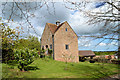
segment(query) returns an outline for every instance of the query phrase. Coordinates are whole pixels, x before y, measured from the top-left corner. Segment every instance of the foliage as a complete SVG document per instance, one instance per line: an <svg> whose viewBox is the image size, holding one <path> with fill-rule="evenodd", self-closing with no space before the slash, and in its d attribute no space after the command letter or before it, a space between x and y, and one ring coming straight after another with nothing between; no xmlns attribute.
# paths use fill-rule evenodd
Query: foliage
<svg viewBox="0 0 120 80"><path fill-rule="evenodd" d="M86 59L84 56L79 56L79 61L84 62Z"/></svg>
<svg viewBox="0 0 120 80"><path fill-rule="evenodd" d="M110 61L114 64L120 64L120 60L118 59L113 59Z"/></svg>
<svg viewBox="0 0 120 80"><path fill-rule="evenodd" d="M48 49L48 53L50 57L51 59L52 57L52 50L50 49Z"/></svg>
<svg viewBox="0 0 120 80"><path fill-rule="evenodd" d="M116 51L94 51L95 55L113 55L118 52Z"/></svg>
<svg viewBox="0 0 120 80"><path fill-rule="evenodd" d="M90 62L91 63L95 63L95 60L94 59L90 59L89 63Z"/></svg>
<svg viewBox="0 0 120 80"><path fill-rule="evenodd" d="M43 47L41 51L40 49L40 58L45 58L45 53L44 55L45 51Z"/></svg>
<svg viewBox="0 0 120 80"><path fill-rule="evenodd" d="M20 32L15 31L15 29L12 29L8 27L10 26L5 26L3 23L1 24L0 25L2 29L2 61L4 62L8 62L6 61L14 59L13 55L12 51L13 52L14 45L17 45L20 33Z"/></svg>
<svg viewBox="0 0 120 80"><path fill-rule="evenodd" d="M19 63L18 67L22 72L22 69L27 70L26 67L34 61L34 57L37 58L38 57L38 53L36 49L32 50L31 50L27 48L23 49L16 49L14 50L14 54L15 58L18 62Z"/></svg>
<svg viewBox="0 0 120 80"><path fill-rule="evenodd" d="M32 49L37 48L35 49L40 51L40 42L39 42L37 37L33 36L30 36L26 39L20 39L18 45L15 46L16 48L21 49L24 47L26 47L30 49Z"/></svg>

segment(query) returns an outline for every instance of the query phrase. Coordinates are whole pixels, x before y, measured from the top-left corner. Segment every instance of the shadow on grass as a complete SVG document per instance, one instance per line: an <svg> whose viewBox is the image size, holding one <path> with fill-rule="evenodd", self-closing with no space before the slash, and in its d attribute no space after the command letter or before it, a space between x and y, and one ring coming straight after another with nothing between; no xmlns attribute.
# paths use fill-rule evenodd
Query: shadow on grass
<svg viewBox="0 0 120 80"><path fill-rule="evenodd" d="M32 70L41 70L36 66L27 66L27 71Z"/></svg>
<svg viewBox="0 0 120 80"><path fill-rule="evenodd" d="M17 63L7 63L8 65L13 66L17 66L19 64Z"/></svg>

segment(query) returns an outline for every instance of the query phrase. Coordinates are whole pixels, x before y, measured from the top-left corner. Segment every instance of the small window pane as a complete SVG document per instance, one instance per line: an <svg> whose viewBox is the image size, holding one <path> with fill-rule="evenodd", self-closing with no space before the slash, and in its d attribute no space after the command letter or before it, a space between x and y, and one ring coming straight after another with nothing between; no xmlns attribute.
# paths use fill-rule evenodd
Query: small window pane
<svg viewBox="0 0 120 80"><path fill-rule="evenodd" d="M70 46L66 45L66 49L69 49L69 47Z"/></svg>
<svg viewBox="0 0 120 80"><path fill-rule="evenodd" d="M66 30L67 32L67 27Z"/></svg>
<svg viewBox="0 0 120 80"><path fill-rule="evenodd" d="M52 49L52 43L50 46L50 49Z"/></svg>

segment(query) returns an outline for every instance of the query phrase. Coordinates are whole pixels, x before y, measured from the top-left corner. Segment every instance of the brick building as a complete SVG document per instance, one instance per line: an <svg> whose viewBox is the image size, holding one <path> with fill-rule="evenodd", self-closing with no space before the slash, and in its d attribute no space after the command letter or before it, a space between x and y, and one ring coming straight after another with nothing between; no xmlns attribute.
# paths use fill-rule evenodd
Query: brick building
<svg viewBox="0 0 120 80"><path fill-rule="evenodd" d="M61 24L58 20L56 23L57 24L48 23L47 22L41 38L41 46L42 50L44 48L46 50L49 48L50 49L53 51L53 56L54 60L63 61L67 60L66 59L71 62L71 61L74 62L79 62L78 51L78 38L76 34L68 23L67 21L66 21L62 23ZM48 52L46 51L45 54L48 54Z"/></svg>

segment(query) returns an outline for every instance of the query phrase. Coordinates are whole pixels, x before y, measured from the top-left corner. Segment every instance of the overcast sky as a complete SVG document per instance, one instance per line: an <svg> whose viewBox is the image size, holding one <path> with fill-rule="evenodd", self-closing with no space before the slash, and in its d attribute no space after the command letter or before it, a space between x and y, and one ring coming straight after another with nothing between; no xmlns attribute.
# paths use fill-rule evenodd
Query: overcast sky
<svg viewBox="0 0 120 80"><path fill-rule="evenodd" d="M35 31L32 29L31 28L28 35L28 27L29 27L28 23L24 23L25 21L25 19L24 18L22 19L19 17L25 17L23 16L25 15L20 15L21 13L22 12L18 9L17 8L15 4L14 5L13 12L16 14L12 15L11 20L12 18L14 22L10 21L9 25L10 25L11 28L15 28L16 27L21 25L17 24L18 23L22 23L22 25L24 29L25 32L23 36L28 36L29 34L32 35L36 36L40 39L41 36L45 27L46 22L47 23L51 23L55 24L55 23L58 19L62 24L62 22L67 21L73 29L77 35L83 35L87 34L88 35L93 34L97 34L97 33L103 24L101 23L97 25L89 25L85 22L90 18L84 16L84 13L81 12L77 10L71 10L66 8L65 5L69 7L74 7L69 4L65 4L61 2L51 3L50 2L46 5L42 7L37 9L38 10L32 9L31 10L30 8L29 13L26 13L29 8L30 5L30 7L34 7L39 4L41 3L35 3L31 2L33 3L28 3L26 7L22 5L22 3L19 5L22 10L23 8L23 12L27 14L28 15L30 15L29 20L33 26L35 30ZM106 41L100 43L99 45L95 47L95 46L98 42L102 40L103 39L98 39L90 42L91 39L89 38L80 37L78 40L79 50L86 50L103 51L110 51L117 50L117 43L113 41L113 42L107 45L108 40L104 40ZM4 16L2 12L2 15L4 22L7 22L8 19L11 14L11 5L12 7L13 3L6 3L8 4L4 7L6 8L2 7L2 9L4 8L4 10L3 10L5 15ZM107 5L103 3L102 4L94 2L92 3L90 3L86 8L86 9L91 10L99 10L100 8L104 10L105 10ZM36 30L36 34L35 32ZM37 35L38 34L40 35Z"/></svg>

